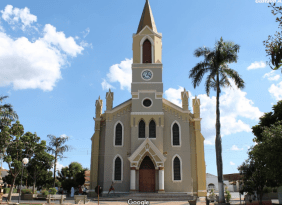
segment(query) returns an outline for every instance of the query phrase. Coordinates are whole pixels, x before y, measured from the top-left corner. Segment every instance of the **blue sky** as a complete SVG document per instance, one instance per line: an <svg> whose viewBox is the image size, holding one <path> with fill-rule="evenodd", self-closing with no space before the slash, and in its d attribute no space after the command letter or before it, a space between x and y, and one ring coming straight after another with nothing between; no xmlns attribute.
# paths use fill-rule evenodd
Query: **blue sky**
<svg viewBox="0 0 282 205"><path fill-rule="evenodd" d="M131 98L130 90L132 54L132 34L136 33L145 0L121 0L87 1L59 0L40 1L0 0L0 94L10 96L4 103L11 103L26 131L35 132L43 139L47 141L47 135L70 136L68 144L76 148L66 154L67 158L58 162L58 167L67 166L70 162L78 161L85 167L90 168L91 140L94 130L95 101L100 95L104 102L104 111L106 90L111 86L114 93L114 106ZM260 116L265 112L270 112L273 105L282 99L282 81L280 70L272 72L269 66L265 63L268 59L262 42L279 29L267 3L256 3L256 0L218 0L184 1L151 0L150 3L158 31L163 34L163 71L164 97L177 105L181 105L180 92L185 88L189 90L191 111L191 99L197 95L201 101L202 132L205 139L205 158L208 172L217 176L214 140L215 136L215 91L211 92L210 97L206 96L204 87L205 77L200 86L194 89L188 75L189 71L202 59L193 56L194 49L204 46L213 48L215 43L222 36L224 40L232 41L241 46L237 63L229 66L237 71L245 81L245 89L223 89L220 97L223 164L223 174L238 173L237 167L247 159L247 148L253 145L251 127L257 124ZM4 162L3 167L9 168Z"/></svg>

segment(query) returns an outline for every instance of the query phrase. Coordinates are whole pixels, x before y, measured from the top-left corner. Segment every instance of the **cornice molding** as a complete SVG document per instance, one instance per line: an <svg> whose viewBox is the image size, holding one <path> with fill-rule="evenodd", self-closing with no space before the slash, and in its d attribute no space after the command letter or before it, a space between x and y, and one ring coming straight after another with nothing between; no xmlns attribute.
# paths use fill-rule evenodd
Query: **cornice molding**
<svg viewBox="0 0 282 205"><path fill-rule="evenodd" d="M164 115L164 113L162 112L131 112L131 115Z"/></svg>

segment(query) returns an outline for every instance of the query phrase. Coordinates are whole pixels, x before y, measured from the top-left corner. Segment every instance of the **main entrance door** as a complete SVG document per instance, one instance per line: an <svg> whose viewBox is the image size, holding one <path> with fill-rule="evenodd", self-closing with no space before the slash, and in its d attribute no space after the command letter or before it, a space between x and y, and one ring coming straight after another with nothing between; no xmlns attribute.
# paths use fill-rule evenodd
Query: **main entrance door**
<svg viewBox="0 0 282 205"><path fill-rule="evenodd" d="M146 156L143 160L140 166L139 171L139 192L155 192L155 169L154 165L149 156Z"/></svg>

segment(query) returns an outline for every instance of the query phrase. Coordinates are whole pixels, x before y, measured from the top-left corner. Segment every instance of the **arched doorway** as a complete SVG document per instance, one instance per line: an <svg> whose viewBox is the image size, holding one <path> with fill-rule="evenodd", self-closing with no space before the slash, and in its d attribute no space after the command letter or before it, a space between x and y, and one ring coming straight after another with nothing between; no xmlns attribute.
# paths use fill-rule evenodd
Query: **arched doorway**
<svg viewBox="0 0 282 205"><path fill-rule="evenodd" d="M140 166L139 171L139 192L155 192L155 169L154 165L149 156L146 156L143 160Z"/></svg>

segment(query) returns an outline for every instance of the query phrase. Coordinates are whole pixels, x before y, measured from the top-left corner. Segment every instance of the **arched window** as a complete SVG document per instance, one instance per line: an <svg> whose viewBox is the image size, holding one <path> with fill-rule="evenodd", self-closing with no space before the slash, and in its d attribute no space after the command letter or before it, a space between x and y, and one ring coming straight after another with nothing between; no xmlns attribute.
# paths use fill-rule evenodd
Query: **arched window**
<svg viewBox="0 0 282 205"><path fill-rule="evenodd" d="M122 179L121 180L122 174L122 162L120 157L119 156L115 158L114 167L114 180L117 181L121 181Z"/></svg>
<svg viewBox="0 0 282 205"><path fill-rule="evenodd" d="M152 63L152 57L151 52L152 54L151 47L151 43L147 38L143 44L143 63Z"/></svg>
<svg viewBox="0 0 282 205"><path fill-rule="evenodd" d="M215 185L211 183L208 185L208 191L211 191L213 189L215 192Z"/></svg>
<svg viewBox="0 0 282 205"><path fill-rule="evenodd" d="M116 126L115 131L115 145L118 146L122 146L122 126L119 122Z"/></svg>
<svg viewBox="0 0 282 205"><path fill-rule="evenodd" d="M173 160L173 181L181 181L181 162L178 156L175 156Z"/></svg>
<svg viewBox="0 0 282 205"><path fill-rule="evenodd" d="M149 124L149 138L156 138L156 124L154 120L151 120Z"/></svg>
<svg viewBox="0 0 282 205"><path fill-rule="evenodd" d="M139 138L145 138L145 123L142 119L139 123Z"/></svg>
<svg viewBox="0 0 282 205"><path fill-rule="evenodd" d="M174 123L172 129L172 136L173 134L172 139L172 145L175 146L179 146L180 144L180 138L179 127L177 123Z"/></svg>

